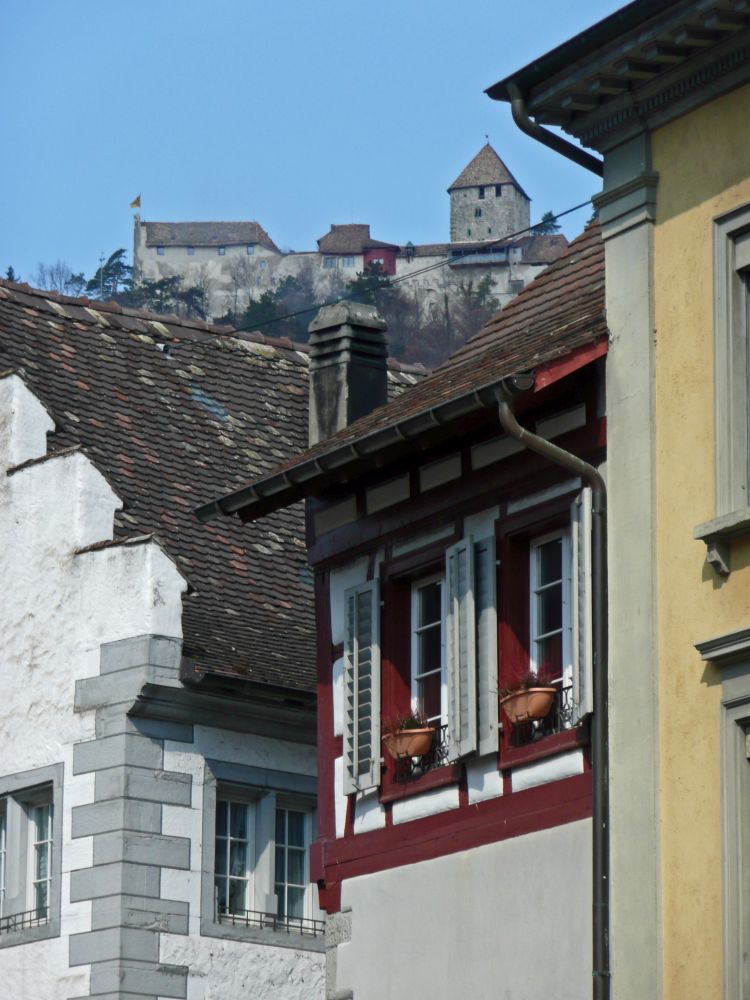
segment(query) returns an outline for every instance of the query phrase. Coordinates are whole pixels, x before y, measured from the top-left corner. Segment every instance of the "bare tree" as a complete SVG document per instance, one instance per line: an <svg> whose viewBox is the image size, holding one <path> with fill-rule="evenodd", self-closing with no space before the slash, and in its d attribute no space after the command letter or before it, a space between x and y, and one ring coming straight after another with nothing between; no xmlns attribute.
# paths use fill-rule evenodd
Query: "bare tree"
<svg viewBox="0 0 750 1000"><path fill-rule="evenodd" d="M245 303L250 299L253 280L252 268L246 256L234 256L228 263L227 270L230 280L230 288L233 298L233 306L232 310L235 316L245 307Z"/></svg>
<svg viewBox="0 0 750 1000"><path fill-rule="evenodd" d="M215 287L215 282L210 275L210 268L207 262L203 262L197 267L193 271L190 276L192 280L192 284L201 294L205 310L208 316L213 316L212 305L212 298Z"/></svg>
<svg viewBox="0 0 750 1000"><path fill-rule="evenodd" d="M46 264L39 262L32 280L33 285L43 290L54 291L63 294L77 296L81 294L86 284L86 280L83 273L76 274L65 261L59 259L53 264Z"/></svg>

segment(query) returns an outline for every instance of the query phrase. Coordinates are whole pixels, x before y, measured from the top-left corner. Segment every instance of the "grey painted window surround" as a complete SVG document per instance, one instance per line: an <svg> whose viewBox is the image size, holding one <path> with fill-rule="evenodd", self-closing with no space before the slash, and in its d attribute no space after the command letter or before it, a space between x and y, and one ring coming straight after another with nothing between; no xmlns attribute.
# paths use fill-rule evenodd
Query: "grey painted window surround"
<svg viewBox="0 0 750 1000"><path fill-rule="evenodd" d="M63 763L60 763L0 777L0 798L5 799L7 837L6 842L6 889L3 912L4 917L33 909L30 897L30 838L28 805L50 792L53 809L52 825L51 876L48 919L46 923L0 934L0 949L58 936L60 932L61 869L62 857Z"/></svg>
<svg viewBox="0 0 750 1000"><path fill-rule="evenodd" d="M274 894L274 834L277 797L281 805L315 811L316 778L309 776L223 762L208 759L206 763L203 792L201 888L201 935L256 942L313 951L325 951L324 938L257 927L247 927L218 922L215 910L215 894L214 887L216 802L223 795L244 799L254 804L255 839L255 855L253 863L253 877L255 889L254 909L276 913L276 898Z"/></svg>
<svg viewBox="0 0 750 1000"><path fill-rule="evenodd" d="M750 274L750 204L717 218L714 223L714 321L716 492L716 516L746 509L748 505L748 485L750 481L750 444L748 432L749 403L748 376L750 355L748 341L748 278Z"/></svg>
<svg viewBox="0 0 750 1000"><path fill-rule="evenodd" d="M703 660L710 661L722 670L721 747L723 877L724 999L729 1000L750 996L750 957L746 943L750 934L750 629L746 628L696 644Z"/></svg>

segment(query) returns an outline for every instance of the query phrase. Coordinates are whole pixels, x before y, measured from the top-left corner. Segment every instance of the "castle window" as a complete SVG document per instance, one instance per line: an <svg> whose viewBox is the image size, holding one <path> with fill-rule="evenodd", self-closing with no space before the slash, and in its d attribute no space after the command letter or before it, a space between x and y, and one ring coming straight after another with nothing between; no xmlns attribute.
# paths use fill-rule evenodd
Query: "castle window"
<svg viewBox="0 0 750 1000"><path fill-rule="evenodd" d="M190 256L194 255L194 247L188 245L187 250L187 255L191 255Z"/></svg>
<svg viewBox="0 0 750 1000"><path fill-rule="evenodd" d="M330 256L324 257L323 264L324 268L328 269L332 269L336 268L337 264L337 257Z"/></svg>
<svg viewBox="0 0 750 1000"><path fill-rule="evenodd" d="M254 253L254 249L255 249L253 245L247 245L246 247L246 251L247 255L253 255Z"/></svg>
<svg viewBox="0 0 750 1000"><path fill-rule="evenodd" d="M162 246L157 246L157 255L162 256L164 255L165 251L164 247Z"/></svg>
<svg viewBox="0 0 750 1000"><path fill-rule="evenodd" d="M479 189L478 196L480 200L485 198L485 187L480 185Z"/></svg>
<svg viewBox="0 0 750 1000"><path fill-rule="evenodd" d="M497 184L499 185L495 185L495 197L501 197L502 195L502 185Z"/></svg>
<svg viewBox="0 0 750 1000"><path fill-rule="evenodd" d="M353 256L347 256L343 258L343 266L349 268L354 267L355 263Z"/></svg>
<svg viewBox="0 0 750 1000"><path fill-rule="evenodd" d="M471 237L471 228L467 228L467 236Z"/></svg>
<svg viewBox="0 0 750 1000"><path fill-rule="evenodd" d="M266 269L267 265L267 261L265 260L260 260L259 265L261 269Z"/></svg>
<svg viewBox="0 0 750 1000"><path fill-rule="evenodd" d="M482 215L482 209L480 208L475 208L474 217L479 219Z"/></svg>
<svg viewBox="0 0 750 1000"><path fill-rule="evenodd" d="M218 255L223 256L224 256L226 252L226 248L223 246L219 246L218 249Z"/></svg>

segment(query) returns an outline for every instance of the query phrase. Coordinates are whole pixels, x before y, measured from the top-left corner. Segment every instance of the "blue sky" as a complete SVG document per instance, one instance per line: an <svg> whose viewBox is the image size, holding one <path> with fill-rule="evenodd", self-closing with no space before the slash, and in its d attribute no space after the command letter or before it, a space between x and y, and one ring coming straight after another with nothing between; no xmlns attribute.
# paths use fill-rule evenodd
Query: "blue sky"
<svg viewBox="0 0 750 1000"><path fill-rule="evenodd" d="M483 89L623 5L619 1L591 0L570 4L541 0L531 3L484 0L463 4L446 0L381 0L376 4L337 0L212 0L132 0L128 3L103 3L99 0L3 0L0 54L4 138L0 169L0 273L10 265L28 281L39 263L64 259L73 269L93 273L101 253L132 246L132 199L141 192L144 220L257 219L281 248L311 249L332 222L370 222L374 237L400 243L448 239L448 185L485 142L485 133L532 198L532 218L579 203L597 190L597 178L518 132L507 106L487 99ZM565 223L566 235L578 233L591 212L584 209Z"/></svg>

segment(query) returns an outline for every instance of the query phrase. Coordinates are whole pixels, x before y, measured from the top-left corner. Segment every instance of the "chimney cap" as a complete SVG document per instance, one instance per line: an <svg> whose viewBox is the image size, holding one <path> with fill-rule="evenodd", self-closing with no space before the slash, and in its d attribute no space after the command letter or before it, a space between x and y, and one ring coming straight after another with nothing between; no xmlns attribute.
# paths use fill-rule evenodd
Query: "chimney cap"
<svg viewBox="0 0 750 1000"><path fill-rule="evenodd" d="M356 302L346 301L324 306L319 311L308 327L308 332L312 333L345 325L358 326L378 330L387 330L387 324L378 313L375 306Z"/></svg>

